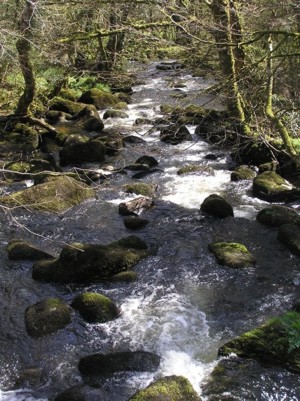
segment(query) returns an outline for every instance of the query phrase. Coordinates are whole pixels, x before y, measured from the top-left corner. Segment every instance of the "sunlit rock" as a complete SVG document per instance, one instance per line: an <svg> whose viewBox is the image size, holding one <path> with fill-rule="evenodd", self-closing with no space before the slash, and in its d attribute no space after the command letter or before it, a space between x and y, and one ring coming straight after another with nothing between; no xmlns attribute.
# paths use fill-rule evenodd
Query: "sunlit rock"
<svg viewBox="0 0 300 401"><path fill-rule="evenodd" d="M220 264L235 268L241 268L250 266L255 263L255 259L253 256L243 244L236 243L230 242L217 242L215 243L209 244L209 250L213 253L217 260Z"/></svg>
<svg viewBox="0 0 300 401"><path fill-rule="evenodd" d="M101 294L92 292L87 292L79 295L74 298L71 305L75 310L78 310L81 315L87 322L94 323L103 323L114 319L118 317L120 313L119 309L113 301L107 297Z"/></svg>
<svg viewBox="0 0 300 401"><path fill-rule="evenodd" d="M254 170L247 166L240 166L236 168L235 169L231 174L231 181L252 180L255 178L256 174Z"/></svg>
<svg viewBox="0 0 300 401"><path fill-rule="evenodd" d="M44 211L55 212L62 212L80 203L89 198L93 197L95 194L94 190L87 185L70 177L64 176L60 176L55 179L14 193L9 195L0 197L0 203L10 207L21 206Z"/></svg>
<svg viewBox="0 0 300 401"><path fill-rule="evenodd" d="M71 321L71 313L69 308L64 302L59 299L55 298L49 298L28 307L25 312L25 321L26 329L29 335L33 337L41 337L55 332L67 326Z"/></svg>
<svg viewBox="0 0 300 401"><path fill-rule="evenodd" d="M201 401L201 399L193 388L189 381L185 377L179 376L168 376L157 380L144 389L139 391L127 401L192 401Z"/></svg>
<svg viewBox="0 0 300 401"><path fill-rule="evenodd" d="M266 171L256 176L253 181L253 195L261 199L272 202L273 201L285 201L293 199L300 199L300 190L296 188L289 182L273 171Z"/></svg>
<svg viewBox="0 0 300 401"><path fill-rule="evenodd" d="M141 213L142 211L151 209L154 205L154 202L152 198L148 197L139 197L129 201L120 203L119 206L119 213L124 216L129 215L137 215Z"/></svg>

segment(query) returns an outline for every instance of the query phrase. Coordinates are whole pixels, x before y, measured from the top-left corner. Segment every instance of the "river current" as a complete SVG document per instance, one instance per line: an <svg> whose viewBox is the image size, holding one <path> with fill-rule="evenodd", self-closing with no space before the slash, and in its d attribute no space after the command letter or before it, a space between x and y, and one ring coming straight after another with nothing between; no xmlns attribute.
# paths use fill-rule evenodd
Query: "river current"
<svg viewBox="0 0 300 401"><path fill-rule="evenodd" d="M276 240L277 231L260 225L255 219L257 212L268 204L253 197L250 182L230 182L230 176L234 163L227 150L212 147L194 135L195 126L187 126L194 140L174 146L159 142L159 132L151 125L134 125L135 119L141 117L151 119L161 117L160 105L170 103L183 105L196 104L209 108L222 107L220 102L204 91L215 82L194 76L183 70L158 71L155 62L140 72L142 83L134 87L133 103L129 105L128 119L105 119L105 129L117 126L120 132L142 138L144 142L128 143L113 164L121 169L145 154L153 156L159 161L156 172L141 180L158 186L154 208L141 214L151 222L137 233L155 252L136 266L139 281L132 283L100 283L82 286L76 285L55 285L36 282L31 278L31 263L8 261L4 247L11 238L24 238L56 256L64 244L76 241L105 244L133 233L125 228L122 217L118 213L118 203L134 198L122 192L122 185L132 181L131 175L117 174L98 186L96 198L85 202L60 215L22 210L0 210L0 261L1 269L0 292L0 401L51 400L63 390L84 383L77 369L79 358L90 353L146 349L161 355L161 365L156 373L119 373L110 378L91 383L91 399L125 401L136 391L159 377L173 374L186 376L203 399L210 401L204 390L209 373L217 365L217 349L228 340L264 322L270 317L290 309L299 298L300 280L299 261ZM120 318L104 324L87 324L74 313L71 325L57 333L40 339L33 339L25 333L24 312L27 307L47 297L59 297L69 304L76 294L86 290L100 292L112 298L121 309ZM228 389L228 394L234 399L242 401L300 401L299 376L277 368L264 368L253 362L246 364L245 376L237 378L237 386ZM207 249L208 244L217 240L243 242L258 260L253 268L237 270L218 265ZM204 199L214 192L226 197L234 207L235 217L221 220L204 216L199 209ZM181 176L176 173L181 166L198 163L215 168L215 176L191 174ZM185 85L179 90L172 85L178 80ZM109 159L101 169L109 174ZM217 159L206 158L213 153Z"/></svg>

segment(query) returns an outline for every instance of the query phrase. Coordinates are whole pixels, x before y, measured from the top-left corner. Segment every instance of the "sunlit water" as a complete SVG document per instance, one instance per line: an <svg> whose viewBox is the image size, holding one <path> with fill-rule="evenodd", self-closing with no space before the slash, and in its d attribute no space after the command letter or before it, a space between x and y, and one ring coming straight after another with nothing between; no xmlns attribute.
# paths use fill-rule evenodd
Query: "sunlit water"
<svg viewBox="0 0 300 401"><path fill-rule="evenodd" d="M195 126L188 126L193 140L174 146L159 142L159 132L150 125L138 126L133 123L140 117L152 118L162 117L159 106L164 103L176 103L170 82L179 78L187 84L183 91L191 96L183 99L183 105L194 103L209 107L220 106L214 98L203 91L213 83L181 72L157 72L154 65L143 72L144 84L134 88L133 104L129 105L128 119L105 119L105 128L116 127L126 135L132 134L146 140L141 144L128 144L116 162L122 169L144 154L153 155L159 162L158 171L144 178L144 182L153 183L158 187L154 208L145 214L151 223L138 233L157 253L138 264L136 270L140 279L135 283L123 284L95 284L88 286L58 286L34 282L31 278L31 263L9 262L4 251L0 255L0 260L3 267L0 297L2 305L0 349L1 401L31 401L52 399L65 389L83 383L77 368L79 358L87 353L142 349L160 354L161 362L156 373L121 373L100 382L103 400L125 401L138 389L143 388L154 379L173 374L186 376L197 392L206 400L203 385L217 361L217 350L227 340L262 323L269 317L282 312L291 307L299 295L300 284L297 259L276 242L276 232L254 222L257 211L267 204L252 197L250 183L231 183L230 176L233 164L227 151L214 149L194 134ZM114 175L108 187L98 189L97 199L88 201L59 216L40 217L39 213L15 211L12 215L2 211L0 240L2 249L11 237L20 236L31 240L56 255L64 243L75 241L98 243L107 243L130 234L118 213L118 203L135 197L122 192L122 185L131 180L129 171L127 175ZM86 290L101 292L115 300L123 313L118 319L104 324L86 324L76 314L68 328L38 341L27 336L24 325L24 312L27 306L49 296L59 296L69 303L76 294ZM227 391L241 401L300 400L297 375L273 369L266 369L255 365L249 377L241 378L238 388ZM206 249L209 242L220 240L242 241L256 256L258 265L245 271L227 269L218 265ZM203 217L199 209L202 202L211 193L223 194L234 206L235 219L216 220ZM213 167L214 175L210 176L198 174L177 175L178 168L195 163ZM43 372L37 380L18 380L21 370L38 367ZM205 156L214 152L217 157L214 161L207 160Z"/></svg>

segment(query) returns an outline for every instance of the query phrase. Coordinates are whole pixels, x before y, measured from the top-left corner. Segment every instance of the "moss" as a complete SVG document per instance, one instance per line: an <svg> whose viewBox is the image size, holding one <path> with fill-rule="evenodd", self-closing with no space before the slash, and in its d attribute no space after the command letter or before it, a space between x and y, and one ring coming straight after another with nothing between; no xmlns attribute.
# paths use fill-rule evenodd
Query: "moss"
<svg viewBox="0 0 300 401"><path fill-rule="evenodd" d="M136 394L131 397L128 401L188 401L201 401L200 397L197 394L190 383L187 379L181 376L168 376L151 383L148 387L143 390L138 391Z"/></svg>
<svg viewBox="0 0 300 401"><path fill-rule="evenodd" d="M91 323L103 323L115 319L119 314L119 310L116 305L112 300L105 296L101 294L90 292L86 292L75 297L71 304L72 307L80 312L80 313L85 320Z"/></svg>
<svg viewBox="0 0 300 401"><path fill-rule="evenodd" d="M34 264L32 274L34 279L42 281L53 282L87 282L108 280L113 276L121 272L131 270L141 260L150 254L144 248L148 246L141 240L137 241L133 236L132 240L125 239L106 245L94 245L77 243L68 245L63 248L58 259L50 261L41 261Z"/></svg>
<svg viewBox="0 0 300 401"><path fill-rule="evenodd" d="M78 113L86 107L86 104L82 103L73 102L73 101L57 96L58 97L54 97L49 103L49 106L50 110L55 110L64 112L69 114L74 115Z"/></svg>
<svg viewBox="0 0 300 401"><path fill-rule="evenodd" d="M95 105L98 110L101 110L111 106L113 106L119 102L119 100L117 97L110 93L97 88L93 88L82 94L78 101L83 103Z"/></svg>
<svg viewBox="0 0 300 401"><path fill-rule="evenodd" d="M124 271L126 272L121 272L117 274L112 276L110 279L110 281L117 282L132 282L137 281L138 277L137 273L133 271Z"/></svg>
<svg viewBox="0 0 300 401"><path fill-rule="evenodd" d="M285 224L295 224L300 225L300 217L295 209L284 206L274 205L275 206L268 207L261 210L257 215L256 219L262 224L273 227L279 227Z"/></svg>
<svg viewBox="0 0 300 401"><path fill-rule="evenodd" d="M289 193L293 188L293 185L291 184L275 172L273 171L265 171L254 178L253 183L253 194L259 198L265 200L272 201L276 201L284 200L288 197Z"/></svg>
<svg viewBox="0 0 300 401"><path fill-rule="evenodd" d="M276 318L271 319L265 324L261 326L243 334L239 337L230 341L219 349L219 355L229 355L234 352L238 357L252 358L266 364L280 365L290 370L300 373L300 315L296 312L288 312L288 313Z"/></svg>
<svg viewBox="0 0 300 401"><path fill-rule="evenodd" d="M103 115L103 119L114 118L127 118L129 117L127 113L122 110L108 109L108 111L107 109Z"/></svg>
<svg viewBox="0 0 300 401"><path fill-rule="evenodd" d="M180 168L177 172L177 174L180 175L192 173L201 173L204 175L214 175L214 171L212 167L208 166L194 165L190 165Z"/></svg>
<svg viewBox="0 0 300 401"><path fill-rule="evenodd" d="M23 240L13 239L7 244L6 249L9 259L14 260L33 260L48 259L53 258L52 256L45 252L38 249L24 241Z"/></svg>
<svg viewBox="0 0 300 401"><path fill-rule="evenodd" d="M73 89L68 88L64 88L62 89L61 89L58 95L60 97L65 99L70 100L75 102L81 94L80 91Z"/></svg>
<svg viewBox="0 0 300 401"><path fill-rule="evenodd" d="M50 298L45 300L31 306L26 309L25 314L25 319L26 329L28 334L34 337L41 337L55 332L58 330L63 328L71 322L71 316L69 308L59 299L55 298Z"/></svg>
<svg viewBox="0 0 300 401"><path fill-rule="evenodd" d="M129 193L134 193L140 195L151 197L153 197L155 193L155 186L150 184L142 183L135 183L131 184L128 184L124 185L122 189L126 192Z"/></svg>
<svg viewBox="0 0 300 401"><path fill-rule="evenodd" d="M119 102L114 105L114 109L117 110L128 110L128 104L125 102L119 101L121 102Z"/></svg>
<svg viewBox="0 0 300 401"><path fill-rule="evenodd" d="M215 256L220 264L235 268L246 267L255 263L255 259L250 253L246 247L242 244L229 242L221 242L209 244L209 249Z"/></svg>
<svg viewBox="0 0 300 401"><path fill-rule="evenodd" d="M19 206L52 212L62 212L76 205L89 198L93 197L95 193L93 189L84 184L77 181L70 177L60 176L55 180L40 184L9 195L0 197L0 203L5 205L14 207Z"/></svg>
<svg viewBox="0 0 300 401"><path fill-rule="evenodd" d="M254 171L250 168L246 166L238 166L231 174L231 181L249 180L253 180L256 175L255 171Z"/></svg>

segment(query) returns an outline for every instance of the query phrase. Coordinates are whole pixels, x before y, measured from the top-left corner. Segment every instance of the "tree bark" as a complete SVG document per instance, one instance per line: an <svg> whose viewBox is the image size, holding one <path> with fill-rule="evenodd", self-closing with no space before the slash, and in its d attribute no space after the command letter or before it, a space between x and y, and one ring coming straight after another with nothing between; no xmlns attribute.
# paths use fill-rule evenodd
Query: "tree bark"
<svg viewBox="0 0 300 401"><path fill-rule="evenodd" d="M32 33L35 12L37 0L25 0L25 4L20 19L19 24L20 38L16 41L16 46L18 53L19 62L21 70L24 80L24 90L18 102L15 114L24 116L28 114L28 109L34 98L35 92L35 81L32 64L31 63L30 56Z"/></svg>

